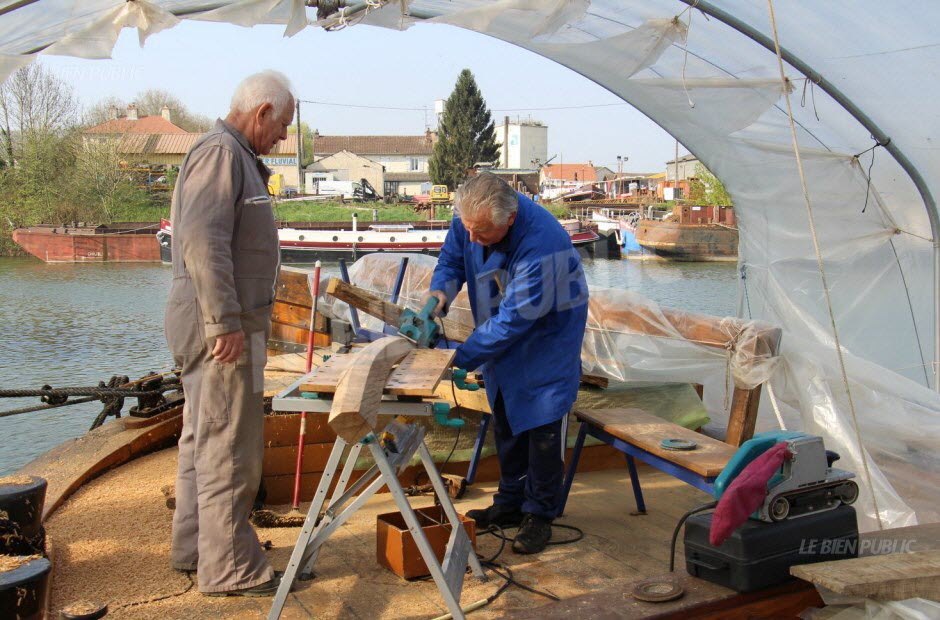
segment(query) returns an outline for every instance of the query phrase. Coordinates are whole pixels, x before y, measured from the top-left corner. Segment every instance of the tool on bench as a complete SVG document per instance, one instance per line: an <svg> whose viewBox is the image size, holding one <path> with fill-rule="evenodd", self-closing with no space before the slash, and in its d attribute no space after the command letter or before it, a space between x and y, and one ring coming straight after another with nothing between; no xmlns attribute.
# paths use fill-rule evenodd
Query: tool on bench
<svg viewBox="0 0 940 620"><path fill-rule="evenodd" d="M406 308L401 315L399 330L399 334L415 343L419 348L434 348L439 338L440 332L438 325L434 320L433 313L440 300L435 296L430 296L418 313Z"/></svg>
<svg viewBox="0 0 940 620"><path fill-rule="evenodd" d="M688 519L684 542L687 570L692 575L745 593L791 580L789 568L797 564L844 559L856 556L858 535L857 517L851 505L858 498L858 485L852 480L854 473L831 467L839 455L826 450L821 437L798 432L774 431L756 435L739 448L714 483L714 496L718 500L714 513L695 515ZM826 540L826 545L808 546L806 540ZM712 507L706 504L695 511Z"/></svg>
<svg viewBox="0 0 940 620"><path fill-rule="evenodd" d="M468 382L467 377L468 373L467 370L458 368L452 371L452 379L457 388L462 390L473 391L480 389L480 385L476 381Z"/></svg>
<svg viewBox="0 0 940 620"><path fill-rule="evenodd" d="M758 434L741 446L716 480L714 486L715 499L720 500L731 484L748 465L780 443L785 443L788 455L766 484L766 495L752 518L767 522L780 521L836 508L842 504L853 504L858 496L858 485L850 479L855 477L854 473L832 467L833 463L840 458L837 453L826 450L821 437L793 431L773 431Z"/></svg>

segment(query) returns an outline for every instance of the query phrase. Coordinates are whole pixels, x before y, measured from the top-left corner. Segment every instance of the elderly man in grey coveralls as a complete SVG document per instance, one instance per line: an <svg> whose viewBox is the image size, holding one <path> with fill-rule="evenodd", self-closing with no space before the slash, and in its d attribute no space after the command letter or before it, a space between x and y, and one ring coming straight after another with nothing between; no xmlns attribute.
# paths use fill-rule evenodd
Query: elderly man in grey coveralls
<svg viewBox="0 0 940 620"><path fill-rule="evenodd" d="M247 518L260 483L263 451L263 373L279 256L278 239L267 184L270 172L258 158L284 139L293 118L294 100L286 77L272 70L249 76L236 89L229 114L193 146L183 162L176 184L171 210L173 279L167 305L165 329L169 347L182 371L182 382L186 396L179 456L171 557L172 567L182 571L196 570L200 592L214 596L265 596L274 594L279 583Z"/></svg>

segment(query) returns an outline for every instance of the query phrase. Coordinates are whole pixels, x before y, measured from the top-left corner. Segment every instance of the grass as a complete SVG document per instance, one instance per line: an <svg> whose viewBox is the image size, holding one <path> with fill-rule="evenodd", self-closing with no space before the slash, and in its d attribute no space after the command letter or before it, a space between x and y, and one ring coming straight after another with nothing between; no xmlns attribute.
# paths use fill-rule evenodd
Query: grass
<svg viewBox="0 0 940 620"><path fill-rule="evenodd" d="M275 218L280 221L303 222L325 222L350 221L353 213L358 213L361 222L372 222L375 209L378 221L425 221L428 216L427 211L416 212L412 206L407 204L389 205L381 202L363 203L343 203L331 201L291 201L275 203ZM163 218L169 218L170 205L131 205L115 211L113 221L156 222ZM544 207L559 219L570 217L568 206L548 204ZM450 220L454 214L450 208L436 208L435 218L441 220Z"/></svg>
<svg viewBox="0 0 940 620"><path fill-rule="evenodd" d="M285 221L350 221L353 213L357 213L360 220L364 222L373 220L373 209L379 221L422 221L427 219L427 212L416 212L412 206L404 204L394 205L388 205L381 202L365 203L342 203L330 201L293 201L276 203L275 208L275 215L278 220ZM436 219L452 219L452 210L445 208L437 208L435 215Z"/></svg>

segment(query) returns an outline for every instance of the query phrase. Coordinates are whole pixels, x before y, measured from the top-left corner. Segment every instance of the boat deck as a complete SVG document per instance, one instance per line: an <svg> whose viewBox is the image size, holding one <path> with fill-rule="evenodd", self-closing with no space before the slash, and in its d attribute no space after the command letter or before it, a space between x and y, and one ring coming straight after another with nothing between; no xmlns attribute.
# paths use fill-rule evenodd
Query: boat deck
<svg viewBox="0 0 940 620"><path fill-rule="evenodd" d="M271 599L209 598L198 593L188 577L169 568L169 548L172 514L160 489L174 482L177 451L171 448L140 458L108 473L81 488L46 522L54 564L51 611L81 599L109 602L110 618L235 618L264 616L270 605ZM564 599L610 590L668 570L669 539L676 520L687 510L709 499L706 495L666 475L645 468L641 469L650 515L630 516L634 507L626 468L577 475L563 522L583 529L584 539L574 544L553 546L539 556L519 556L506 549L498 560L509 565L519 581ZM317 579L301 583L287 603L282 618L430 618L447 612L433 581L403 581L376 562L376 515L396 510L391 496L384 494L372 498L325 546L317 563ZM495 618L529 611L551 601L512 586L488 607L472 613L474 618ZM300 528L258 529L259 540L273 542L269 556L275 568L284 569ZM483 584L468 576L461 601L465 605L492 595L503 581L496 576ZM457 505L459 512L489 504L494 483L475 485ZM478 540L478 552L489 557L498 551L500 540L485 535ZM666 610L645 602L638 617ZM413 506L431 505L431 496L413 499ZM566 537L570 532L556 529L556 538ZM682 558L681 539L677 555Z"/></svg>

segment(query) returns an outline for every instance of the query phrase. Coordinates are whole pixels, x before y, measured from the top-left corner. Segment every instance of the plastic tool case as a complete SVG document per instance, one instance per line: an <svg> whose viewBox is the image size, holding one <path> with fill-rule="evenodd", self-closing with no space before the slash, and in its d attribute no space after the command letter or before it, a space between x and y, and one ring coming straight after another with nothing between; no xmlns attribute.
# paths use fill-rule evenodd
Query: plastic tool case
<svg viewBox="0 0 940 620"><path fill-rule="evenodd" d="M858 531L855 509L845 505L834 509L773 523L749 519L717 548L708 542L712 513L694 515L687 520L684 541L687 571L691 575L742 592L748 592L776 585L792 579L789 573L789 566L857 557L858 548Z"/></svg>

